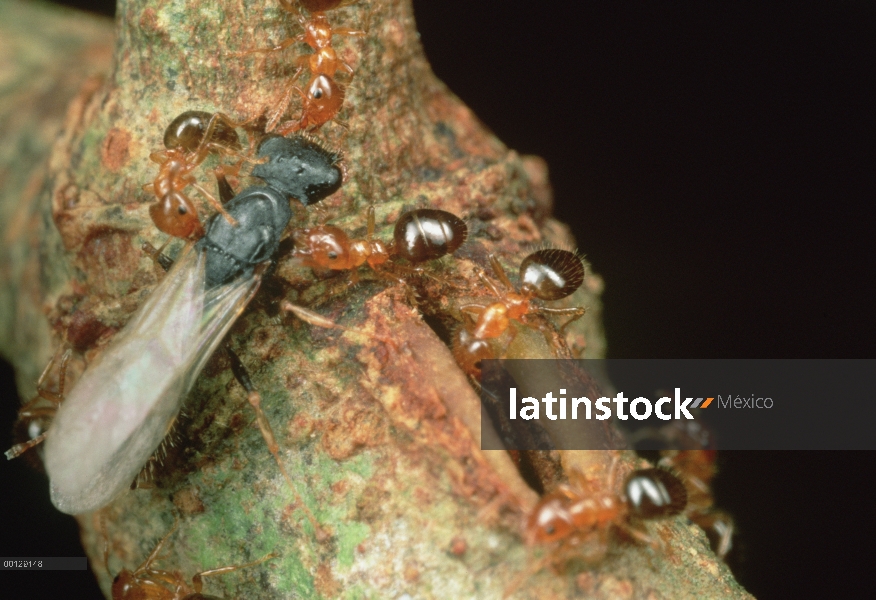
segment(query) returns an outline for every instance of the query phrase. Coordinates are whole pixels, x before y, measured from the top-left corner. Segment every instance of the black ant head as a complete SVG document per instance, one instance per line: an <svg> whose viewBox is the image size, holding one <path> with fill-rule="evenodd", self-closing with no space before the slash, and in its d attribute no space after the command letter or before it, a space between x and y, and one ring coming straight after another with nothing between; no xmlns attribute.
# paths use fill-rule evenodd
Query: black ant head
<svg viewBox="0 0 876 600"><path fill-rule="evenodd" d="M311 138L299 135L288 138L277 136L269 136L263 139L258 148L258 156L270 158L267 162L257 165L252 171L252 175L261 178L270 186L289 197L298 199L303 205L309 205L324 199L338 190L343 182L343 172L339 164L341 159L338 154L328 150Z"/></svg>
<svg viewBox="0 0 876 600"><path fill-rule="evenodd" d="M625 493L631 514L642 519L653 519L672 516L681 513L687 505L687 491L681 480L667 470L652 468L633 471L628 478L625 484Z"/></svg>
<svg viewBox="0 0 876 600"><path fill-rule="evenodd" d="M521 286L521 292L548 301L557 300L567 297L576 291L582 283L584 278L584 267L581 261L573 252L559 249L542 249L529 254L521 264L519 274Z"/></svg>

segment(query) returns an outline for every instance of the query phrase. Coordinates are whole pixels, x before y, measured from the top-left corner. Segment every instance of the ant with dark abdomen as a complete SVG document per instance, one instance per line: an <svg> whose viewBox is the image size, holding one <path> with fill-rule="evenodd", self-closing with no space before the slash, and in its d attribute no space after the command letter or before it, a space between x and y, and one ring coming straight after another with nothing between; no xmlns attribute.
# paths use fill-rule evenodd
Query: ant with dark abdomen
<svg viewBox="0 0 876 600"><path fill-rule="evenodd" d="M569 472L569 483L560 485L553 491L543 496L526 518L524 525L524 539L529 546L542 546L548 550L547 555L518 577L506 591L506 597L528 577L550 564L559 567L570 558L581 558L590 563L600 561L608 551L610 530L615 529L640 542L656 548L660 544L647 533L634 526L637 522L667 518L682 513L687 503L687 493L684 484L672 473L663 469L634 469L626 478L621 492L615 489L618 460L615 456L610 468L607 481L604 485L576 470Z"/></svg>
<svg viewBox="0 0 876 600"><path fill-rule="evenodd" d="M239 125L222 113L211 114L201 111L186 111L175 118L165 130L164 139L165 150L150 153L150 160L159 164L159 171L152 183L143 186L143 190L155 194L157 201L149 207L150 216L158 229L174 237L193 239L198 239L203 236L204 230L193 202L184 192L185 188L191 186L209 201L211 205L231 223L236 223L215 197L197 182L191 172L201 165L211 153L234 155L242 147L235 129Z"/></svg>
<svg viewBox="0 0 876 600"><path fill-rule="evenodd" d="M289 0L279 0L280 9L294 15L303 29L299 35L284 40L273 48L250 50L240 53L244 55L254 53L277 52L297 43L307 44L314 52L308 55L299 56L295 61L297 69L291 78L282 99L268 115L266 129L282 135L305 129L315 130L334 118L343 104L345 93L344 87L335 81L335 75L340 70L352 76L353 68L339 57L332 43L333 36L362 37L366 35L366 31L343 27L332 27L324 12L352 3L341 0L300 0L300 4L311 13L309 18L305 17L294 3ZM290 102L293 93L299 93L303 102L301 116L297 119L278 125ZM295 84L305 69L311 74L311 80L305 92Z"/></svg>
<svg viewBox="0 0 876 600"><path fill-rule="evenodd" d="M495 297L493 302L469 302L461 304L459 310L467 322L458 328L453 338L453 350L456 360L467 374L476 377L480 375L480 360L496 357L492 341L502 337L510 328L512 340L517 331L509 327L513 320L546 332L545 325L531 322L527 317L536 314L560 316L570 316L569 320L560 327L560 332L585 313L584 307L556 308L532 305L533 300L553 301L568 297L578 289L584 280L584 267L581 261L573 252L559 249L542 249L529 254L521 263L519 270L520 285L519 290L513 285L495 255L489 255L490 264L505 289L501 289L482 272L478 273L479 278Z"/></svg>
<svg viewBox="0 0 876 600"><path fill-rule="evenodd" d="M403 213L394 227L393 243L389 244L374 238L375 228L375 209L371 204L367 210L367 225L366 236L362 239L352 239L341 229L331 224L293 231L293 237L296 247L292 256L304 266L333 270L349 270L354 283L358 280L356 269L366 263L377 272L393 257L405 258L412 265L439 258L456 251L466 238L467 228L464 221L451 213L435 209L420 209Z"/></svg>

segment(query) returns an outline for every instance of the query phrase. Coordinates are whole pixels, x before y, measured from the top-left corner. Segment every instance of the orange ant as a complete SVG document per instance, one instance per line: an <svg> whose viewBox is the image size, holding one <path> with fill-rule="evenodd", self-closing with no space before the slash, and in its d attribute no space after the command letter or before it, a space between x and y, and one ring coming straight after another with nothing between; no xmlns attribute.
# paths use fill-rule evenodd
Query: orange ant
<svg viewBox="0 0 876 600"><path fill-rule="evenodd" d="M506 592L506 596L522 584L525 578L539 571L548 564L560 565L572 557L580 557L589 562L601 561L608 549L608 536L612 527L651 547L657 547L659 543L646 533L634 527L631 522L665 518L681 513L687 501L685 486L670 472L660 469L633 470L626 479L623 492L619 494L615 489L617 457L609 470L608 482L604 487L577 470L571 471L569 484L560 485L557 489L541 498L527 518L524 527L524 539L529 546L551 546L547 556L513 581Z"/></svg>
<svg viewBox="0 0 876 600"><path fill-rule="evenodd" d="M5 455L8 460L12 460L44 441L48 433L48 428L64 398L64 390L68 363L72 353L68 350L64 354L61 360L58 378L58 388L56 392L52 392L44 387L45 381L55 361L53 360L47 365L37 382L37 395L19 409L16 422L26 424L29 440L16 444L6 451Z"/></svg>
<svg viewBox="0 0 876 600"><path fill-rule="evenodd" d="M559 567L568 559L579 557L590 563L600 561L608 550L608 537L612 527L651 547L658 547L659 543L645 532L632 526L633 522L671 517L682 512L687 502L687 496L684 484L670 472L662 469L645 469L632 471L625 480L623 493L618 493L615 487L618 460L616 456L609 470L608 480L605 486L576 470L571 471L568 484L563 484L541 498L527 518L524 527L524 538L528 546L549 546L548 554L516 578L506 590L505 597L509 596L527 578L549 564Z"/></svg>
<svg viewBox="0 0 876 600"><path fill-rule="evenodd" d="M324 225L295 231L292 236L296 246L292 256L305 266L334 270L351 270L354 283L359 279L355 269L366 263L376 271L394 256L403 258L412 264L416 264L441 257L456 251L466 238L467 228L463 220L448 212L435 209L420 209L404 213L395 224L393 242L389 245L380 240L374 239L375 215L373 206L369 206L367 213L367 231L364 239L352 239L341 229L332 225Z"/></svg>
<svg viewBox="0 0 876 600"><path fill-rule="evenodd" d="M235 128L238 124L222 113L211 114L201 111L186 111L175 118L165 130L164 139L165 150L150 153L150 159L161 166L152 184L143 185L143 190L155 194L158 200L149 207L150 215L158 229L174 237L197 239L205 234L193 202L184 192L186 187L191 186L210 202L233 226L237 222L226 212L219 201L196 181L191 174L212 152L227 154L233 154L242 147ZM221 166L217 171L217 178L223 173Z"/></svg>
<svg viewBox="0 0 876 600"><path fill-rule="evenodd" d="M689 498L685 513L688 518L704 530L717 557L723 560L731 549L734 526L730 515L714 507L714 499L711 489L711 482L717 472L716 462L717 451L708 449L688 449L684 450L663 450L658 466L670 468L678 472L686 487Z"/></svg>
<svg viewBox="0 0 876 600"><path fill-rule="evenodd" d="M169 571L152 568L152 564L157 558L162 547L179 526L176 522L173 527L156 546L144 562L135 570L122 569L113 580L111 591L113 600L211 600L217 597L202 594L203 578L207 576L222 574L250 567L276 557L273 553L255 561L241 565L226 566L199 572L193 576L190 586L179 571ZM108 559L108 551L105 547L105 563Z"/></svg>
<svg viewBox="0 0 876 600"><path fill-rule="evenodd" d="M311 14L308 20L291 0L279 0L280 8L294 14L304 31L295 37L289 38L272 48L247 51L241 54L280 51L296 43L304 43L314 50L312 54L298 57L295 61L297 68L290 81L289 88L275 110L268 115L266 131L273 131L289 104L294 91L302 97L303 104L301 117L297 120L288 121L277 128L277 134L284 135L310 127L313 131L335 117L344 103L345 89L333 79L339 69L352 76L353 68L339 57L332 44L333 36L360 37L367 35L365 31L344 27L332 27L324 12L349 3L342 0L299 0ZM312 77L306 93L294 84L305 69L309 70Z"/></svg>
<svg viewBox="0 0 876 600"><path fill-rule="evenodd" d="M473 302L460 305L460 312L471 321L458 328L453 341L454 357L466 373L476 377L480 375L480 360L493 358L495 354L489 341L500 337L508 330L512 320L546 331L546 326L530 323L527 316L534 314L571 316L569 320L560 327L560 332L585 313L584 307L558 308L532 306L532 300L554 301L567 297L576 291L584 280L584 267L579 258L572 252L559 249L542 249L528 255L522 262L519 270L520 288L517 292L495 255L489 257L491 266L505 288L503 291L481 271L477 275L497 299L491 303ZM516 329L511 329L511 340L516 334Z"/></svg>

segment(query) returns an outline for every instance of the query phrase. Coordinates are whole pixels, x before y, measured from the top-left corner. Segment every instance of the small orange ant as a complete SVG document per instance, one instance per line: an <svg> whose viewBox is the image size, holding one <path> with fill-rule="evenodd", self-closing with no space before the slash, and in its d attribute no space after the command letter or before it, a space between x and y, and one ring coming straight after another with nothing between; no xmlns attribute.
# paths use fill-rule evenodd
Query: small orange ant
<svg viewBox="0 0 876 600"><path fill-rule="evenodd" d="M165 150L150 153L150 159L160 165L158 173L152 183L143 186L143 190L155 194L158 200L149 207L150 215L158 229L174 237L196 239L203 237L204 231L194 204L184 192L186 187L191 186L210 202L231 224L236 225L235 221L224 209L219 201L196 181L191 174L212 152L227 154L233 154L242 147L235 128L238 124L222 113L211 114L201 111L186 111L175 118L165 130L164 139Z"/></svg>
<svg viewBox="0 0 876 600"><path fill-rule="evenodd" d="M662 469L644 469L632 471L625 480L623 492L615 490L618 459L616 456L610 468L607 482L604 486L575 469L570 472L569 483L558 486L554 491L542 497L524 522L524 538L528 546L546 546L549 550L546 556L516 578L506 591L506 597L522 584L525 579L551 563L556 568L575 556L592 563L601 560L608 551L609 532L614 528L634 539L653 547L658 547L659 543L645 532L634 527L635 522L669 517L682 513L688 500L684 484L670 472Z"/></svg>
<svg viewBox="0 0 876 600"><path fill-rule="evenodd" d="M366 263L376 271L394 256L402 258L413 264L435 259L454 252L466 240L467 228L463 221L451 213L435 209L420 209L404 213L395 224L393 242L389 245L380 240L374 239L375 215L373 206L369 206L367 213L367 231L364 239L352 239L340 228L329 224L295 231L292 236L296 246L292 256L305 266L334 270L351 270L353 281L359 280L355 269Z"/></svg>
<svg viewBox="0 0 876 600"><path fill-rule="evenodd" d="M162 547L179 526L176 522L173 527L156 546L144 562L135 570L122 569L113 580L111 591L113 600L210 600L217 597L202 594L203 578L208 576L222 574L250 567L276 557L273 553L255 561L241 565L226 566L199 572L192 577L191 585L188 584L180 572L156 569L151 566L156 559ZM107 562L108 555L105 547L105 562Z"/></svg>
<svg viewBox="0 0 876 600"><path fill-rule="evenodd" d="M491 266L505 288L503 291L481 271L477 275L495 297L496 301L489 303L476 302L461 304L460 312L471 321L458 328L453 341L454 357L466 373L476 377L480 375L480 361L496 356L489 341L500 337L508 330L512 320L546 331L545 325L533 324L527 319L528 315L537 314L568 316L572 317L560 327L560 332L585 313L584 307L557 308L533 306L532 300L554 301L567 297L576 291L584 280L584 268L580 259L572 252L559 249L542 249L529 254L522 262L519 270L520 288L517 292L495 255L489 257ZM511 329L511 340L517 331Z"/></svg>
<svg viewBox="0 0 876 600"><path fill-rule="evenodd" d="M289 87L282 100L268 116L266 130L273 131L290 103L292 93L297 92L302 98L303 104L301 118L281 124L275 131L282 135L309 128L315 130L333 118L339 112L345 97L345 88L334 80L335 75L339 69L351 76L354 72L352 67L340 58L332 44L333 36L361 37L366 35L365 31L344 27L332 27L324 12L349 3L342 0L300 0L300 4L312 14L307 19L291 0L279 0L280 8L294 15L304 31L295 37L289 38L272 48L245 51L241 54L279 51L297 43L304 43L314 50L312 54L298 57L295 61L297 68L289 83ZM311 73L311 81L306 92L294 84L305 69Z"/></svg>
<svg viewBox="0 0 876 600"><path fill-rule="evenodd" d="M64 397L65 382L68 363L72 353L68 349L62 357L59 370L57 391L53 392L44 387L45 381L54 363L54 359L47 365L37 382L37 395L19 409L16 422L26 424L29 440L16 444L6 451L5 455L8 460L12 460L44 441L48 433L48 428Z"/></svg>

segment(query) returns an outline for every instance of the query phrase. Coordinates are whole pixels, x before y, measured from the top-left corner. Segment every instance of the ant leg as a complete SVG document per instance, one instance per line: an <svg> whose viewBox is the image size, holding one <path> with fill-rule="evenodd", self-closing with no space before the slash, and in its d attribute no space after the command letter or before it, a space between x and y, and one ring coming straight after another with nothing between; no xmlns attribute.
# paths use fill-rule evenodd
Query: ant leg
<svg viewBox="0 0 876 600"><path fill-rule="evenodd" d="M170 530L159 542L147 558L134 572L134 574L145 572L156 559L161 549L166 542L177 529L179 525L178 519L174 518L174 524Z"/></svg>
<svg viewBox="0 0 876 600"><path fill-rule="evenodd" d="M205 189L197 183L191 181L190 185L209 201L214 208L228 221L228 223L235 227L238 225L237 221L226 211L221 203L211 194Z"/></svg>
<svg viewBox="0 0 876 600"><path fill-rule="evenodd" d="M222 574L250 567L254 566L261 563L278 557L277 553L270 553L261 559L240 565L233 565L202 571L195 574L192 578L192 584L196 593L200 595L203 585L203 577Z"/></svg>
<svg viewBox="0 0 876 600"><path fill-rule="evenodd" d="M165 255L163 253L164 248L170 243L170 237L161 247L157 249L148 242L143 242L141 249L152 259L154 263L165 271L169 271L172 266L174 261Z"/></svg>
<svg viewBox="0 0 876 600"><path fill-rule="evenodd" d="M285 301L281 303L281 310L293 313L295 316L311 325L329 329L334 329L354 333L378 340L396 347L397 345L393 340L340 325L317 313L303 307Z"/></svg>
<svg viewBox="0 0 876 600"><path fill-rule="evenodd" d="M307 98L305 94L294 82L303 70L300 67L293 76L291 83L284 94L282 100L274 111L270 113L265 128L266 133L274 130L291 102L293 92L297 92L301 97L303 102L306 102ZM300 122L290 121L277 128L277 133L284 136L301 128Z"/></svg>
<svg viewBox="0 0 876 600"><path fill-rule="evenodd" d="M155 194L155 188L154 183L150 183L142 186L142 190L147 192L151 194Z"/></svg>
<svg viewBox="0 0 876 600"><path fill-rule="evenodd" d="M300 19L304 17L303 16L300 11L297 5L290 0L278 0L281 9L294 14Z"/></svg>
<svg viewBox="0 0 876 600"><path fill-rule="evenodd" d="M365 37L367 34L367 32L363 30L359 30L345 27L339 28L332 28L332 34L334 35L352 37Z"/></svg>
<svg viewBox="0 0 876 600"><path fill-rule="evenodd" d="M491 292L495 297L500 298L504 296L504 295L490 278L486 276L484 272L479 270L477 274L479 279L489 288ZM502 269L501 274L505 277L505 281L507 281L507 277ZM508 290L509 289L513 289L513 286L509 286ZM499 268L501 269L501 265Z"/></svg>
<svg viewBox="0 0 876 600"><path fill-rule="evenodd" d="M214 174L217 180L217 184L219 192L220 199L223 204L227 203L236 195L232 187L229 183L226 177L225 170L221 165L214 170Z"/></svg>
<svg viewBox="0 0 876 600"><path fill-rule="evenodd" d="M563 334L566 328L574 322L582 317L586 312L586 308L582 307L560 308L541 307L531 311L534 313L549 314L559 316L570 316L571 318L558 328L559 333Z"/></svg>
<svg viewBox="0 0 876 600"><path fill-rule="evenodd" d="M49 418L54 416L63 400L67 367L72 351L66 350L62 358L59 373L58 392L51 392L43 387L51 367L56 363L54 359L48 363L37 382L37 396L21 407L18 412L18 418L33 420L40 418ZM19 456L31 448L37 446L47 438L48 429L39 435L27 441L15 445L5 452L6 460L11 460ZM50 402L54 405L50 407L41 407L35 406L42 399Z"/></svg>
<svg viewBox="0 0 876 600"><path fill-rule="evenodd" d="M373 204L369 204L367 210L367 223L366 240L370 241L373 237L375 230L375 210Z"/></svg>
<svg viewBox="0 0 876 600"><path fill-rule="evenodd" d="M150 153L149 159L158 164L163 164L168 161L167 152L166 150L161 150Z"/></svg>
<svg viewBox="0 0 876 600"><path fill-rule="evenodd" d="M463 316L464 320L467 317L472 320L468 323L473 326L481 315L486 310L487 306L482 304L471 303L462 305L459 308L460 312Z"/></svg>
<svg viewBox="0 0 876 600"><path fill-rule="evenodd" d="M59 369L58 392L50 392L44 388L45 379L49 373L49 368L55 361L49 363L37 382L37 392L40 397L59 405L64 397L65 383L68 363L72 354L71 350L67 350L62 357Z"/></svg>
<svg viewBox="0 0 876 600"><path fill-rule="evenodd" d="M283 477L295 497L296 504L300 505L314 530L317 540L322 541L328 539L329 535L320 525L296 489L292 480L282 462L279 452L279 445L276 440L273 430L261 405L261 396L252 383L248 372L240 359L232 349L226 345L225 349L230 359L232 371L235 377L247 393L248 401L255 411L257 424L270 452L273 456Z"/></svg>
<svg viewBox="0 0 876 600"><path fill-rule="evenodd" d="M31 448L36 446L43 442L46 438L49 430L46 431L26 442L20 443L13 446L8 450L5 453L7 460L11 460L19 456Z"/></svg>
<svg viewBox="0 0 876 600"><path fill-rule="evenodd" d="M646 533L633 527L628 524L621 522L616 522L615 526L622 531L637 541L649 546L657 551L661 546L660 542Z"/></svg>
<svg viewBox="0 0 876 600"><path fill-rule="evenodd" d="M489 254L489 260L491 265L494 271L499 278L502 283L507 289L512 290L515 288L510 281L503 267L502 267L495 254Z"/></svg>
<svg viewBox="0 0 876 600"><path fill-rule="evenodd" d="M304 38L303 34L292 38L288 38L274 47L268 48L259 48L229 53L229 56L236 57L243 57L252 54L262 53L264 54L282 51L283 50L294 44L304 42Z"/></svg>
<svg viewBox="0 0 876 600"><path fill-rule="evenodd" d="M106 524L106 513L104 509L99 511L99 526L101 534L103 538L104 545L104 566L107 574L112 578L109 567L109 539Z"/></svg>

